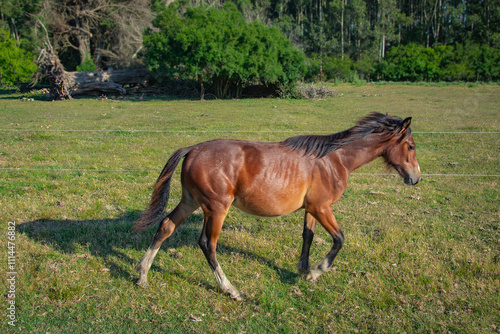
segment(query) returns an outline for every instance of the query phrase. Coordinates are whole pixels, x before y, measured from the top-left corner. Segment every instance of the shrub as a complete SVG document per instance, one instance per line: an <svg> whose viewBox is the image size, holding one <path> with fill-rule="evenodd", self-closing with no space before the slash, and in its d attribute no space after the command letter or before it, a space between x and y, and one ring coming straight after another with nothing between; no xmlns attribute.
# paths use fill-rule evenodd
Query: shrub
<svg viewBox="0 0 500 334"><path fill-rule="evenodd" d="M95 65L92 59L89 55L81 64L76 67L76 70L80 72L87 71L95 71L96 69Z"/></svg>
<svg viewBox="0 0 500 334"><path fill-rule="evenodd" d="M16 41L10 37L8 32L6 30L0 29L0 83L8 85L15 85L30 80L32 74L36 71L37 67L34 63L32 54L23 50L16 45Z"/></svg>
<svg viewBox="0 0 500 334"><path fill-rule="evenodd" d="M486 45L469 45L465 46L458 44L454 47L450 46L438 46L434 48L426 48L422 46L414 44L395 46L387 52L385 59L374 67L373 76L376 80L399 81L471 81L478 80L491 81L500 79L500 50Z"/></svg>
<svg viewBox="0 0 500 334"><path fill-rule="evenodd" d="M145 57L150 70L157 73L160 79L175 76L198 79L202 89L202 99L205 82L209 84L217 97L238 97L244 87L257 82L266 86L274 86L285 91L291 91L304 70L305 55L292 46L289 40L276 28L269 28L259 21L247 23L234 4L226 3L222 9L188 8L182 16L171 5L158 15L153 24L158 30L148 30L143 39L146 50Z"/></svg>
<svg viewBox="0 0 500 334"><path fill-rule="evenodd" d="M491 47L487 45L474 45L467 47L467 51L472 70L475 74L475 79L478 81L496 81L500 80L500 49Z"/></svg>
<svg viewBox="0 0 500 334"><path fill-rule="evenodd" d="M326 80L336 80L345 81L348 77L352 76L352 72L354 71L354 63L348 56L343 59L339 57L323 57L323 69Z"/></svg>
<svg viewBox="0 0 500 334"><path fill-rule="evenodd" d="M362 84L366 83L365 79L369 77L371 68L373 67L372 61L367 57L361 59L356 62L348 56L345 56L343 60L341 57L327 57L319 58L315 55L309 59L309 76L317 80L320 76L320 72L322 71L322 77L323 81L346 82L357 84Z"/></svg>
<svg viewBox="0 0 500 334"><path fill-rule="evenodd" d="M389 49L384 60L375 67L375 70L377 79L392 81L422 81L429 78L428 67L428 55L425 51L424 47L414 44L410 44L405 46L403 45ZM429 63L429 69L434 68L433 64Z"/></svg>
<svg viewBox="0 0 500 334"><path fill-rule="evenodd" d="M336 97L337 95L336 91L328 87L323 85L306 84L304 85L300 85L296 88L301 96L310 99L321 99L329 97Z"/></svg>

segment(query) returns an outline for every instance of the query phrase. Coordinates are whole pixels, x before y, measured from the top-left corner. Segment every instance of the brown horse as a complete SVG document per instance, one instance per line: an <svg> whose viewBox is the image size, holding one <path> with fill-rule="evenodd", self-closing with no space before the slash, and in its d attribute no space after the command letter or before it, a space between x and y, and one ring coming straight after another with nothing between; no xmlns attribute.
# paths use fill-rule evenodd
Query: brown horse
<svg viewBox="0 0 500 334"><path fill-rule="evenodd" d="M142 231L154 225L161 219L169 197L170 182L177 165L184 158L181 175L182 199L175 209L163 219L148 250L136 268L140 275L137 285L147 285L147 273L160 246L191 213L200 207L204 213L204 224L199 243L222 291L237 300L241 300L241 295L225 276L216 258L216 244L225 218L231 205L253 215L271 217L284 215L300 209L305 209L302 251L297 269L311 281L316 281L319 276L329 270L335 257L343 245L344 237L331 209L332 204L340 199L346 188L349 174L354 170L380 156L402 176L406 184L415 185L420 179L420 169L416 159L415 146L410 127L411 118L403 119L373 112L348 130L327 136L311 135L296 136L277 143L267 143L220 139L205 142L177 150L166 164L155 185L150 205L134 227L134 231ZM317 220L333 237L333 246L325 258L313 267L309 268L309 252Z"/></svg>

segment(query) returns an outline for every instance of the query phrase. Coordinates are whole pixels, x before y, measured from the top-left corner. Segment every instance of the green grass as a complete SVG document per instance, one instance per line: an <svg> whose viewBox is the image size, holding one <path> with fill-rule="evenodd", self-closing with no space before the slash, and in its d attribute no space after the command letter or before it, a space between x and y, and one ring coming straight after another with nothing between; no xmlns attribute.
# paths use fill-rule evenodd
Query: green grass
<svg viewBox="0 0 500 334"><path fill-rule="evenodd" d="M297 100L259 99L220 101L150 100L123 100L23 101L12 95L0 95L0 226L5 238L0 253L2 272L7 272L8 221L16 221L16 328L7 325L8 285L4 274L0 284L1 332L40 333L127 333L150 332L181 333L260 333L269 332L302 333L384 332L497 333L500 328L500 251L499 176L500 133L500 86L468 86L342 85L335 87L340 97L322 100ZM296 266L301 249L302 212L275 219L256 218L231 209L219 239L218 258L228 278L245 296L240 303L218 293L218 287L197 243L203 217L194 213L163 245L149 273L150 288L137 288L134 266L144 254L156 229L137 235L129 230L148 202L154 181L171 153L180 147L219 137L275 142L299 133L331 133L349 128L355 120L373 110L413 118L412 127L424 180L415 187L407 187L397 175L379 175L388 172L380 161L364 166L350 177L348 190L333 208L347 241L334 263L334 269L312 285L297 274ZM319 226L311 250L311 263L321 260L331 246L331 238ZM170 208L181 198L178 176L173 181Z"/></svg>

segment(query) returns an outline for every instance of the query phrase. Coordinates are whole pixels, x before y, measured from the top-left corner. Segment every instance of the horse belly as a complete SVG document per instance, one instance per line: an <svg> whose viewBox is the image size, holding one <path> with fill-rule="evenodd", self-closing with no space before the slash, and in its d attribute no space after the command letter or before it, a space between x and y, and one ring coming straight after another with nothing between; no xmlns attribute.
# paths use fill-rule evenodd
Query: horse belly
<svg viewBox="0 0 500 334"><path fill-rule="evenodd" d="M247 213L258 216L273 217L281 216L298 210L302 208L304 202L305 190L294 191L291 189L281 189L283 188L274 189L271 187L261 185L258 190L253 191L249 189L240 192L234 197L233 205L239 209Z"/></svg>
<svg viewBox="0 0 500 334"><path fill-rule="evenodd" d="M254 152L246 152L245 157L246 166L239 171L237 179L233 205L242 210L253 215L264 216L279 216L287 214L297 210L303 207L304 199L310 180L310 164L299 155L269 146L268 150L261 150L258 154Z"/></svg>

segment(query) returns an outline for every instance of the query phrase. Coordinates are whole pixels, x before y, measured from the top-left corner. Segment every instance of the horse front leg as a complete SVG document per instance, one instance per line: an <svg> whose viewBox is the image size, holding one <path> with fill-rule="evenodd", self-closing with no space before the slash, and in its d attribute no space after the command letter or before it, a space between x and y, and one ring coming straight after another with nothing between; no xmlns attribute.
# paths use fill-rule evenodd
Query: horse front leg
<svg viewBox="0 0 500 334"><path fill-rule="evenodd" d="M298 271L300 274L307 275L309 272L309 255L310 247L312 243L316 224L316 220L310 213L306 211L304 219L304 226L302 235L303 239L303 242L301 254L298 265Z"/></svg>
<svg viewBox="0 0 500 334"><path fill-rule="evenodd" d="M324 259L314 266L309 272L306 277L307 280L313 282L317 282L317 278L324 273L330 270L333 262L336 256L342 247L344 242L344 237L342 232L336 220L330 207L329 206L322 209L318 210L313 214L315 217L330 234L333 239L333 244L331 249Z"/></svg>

